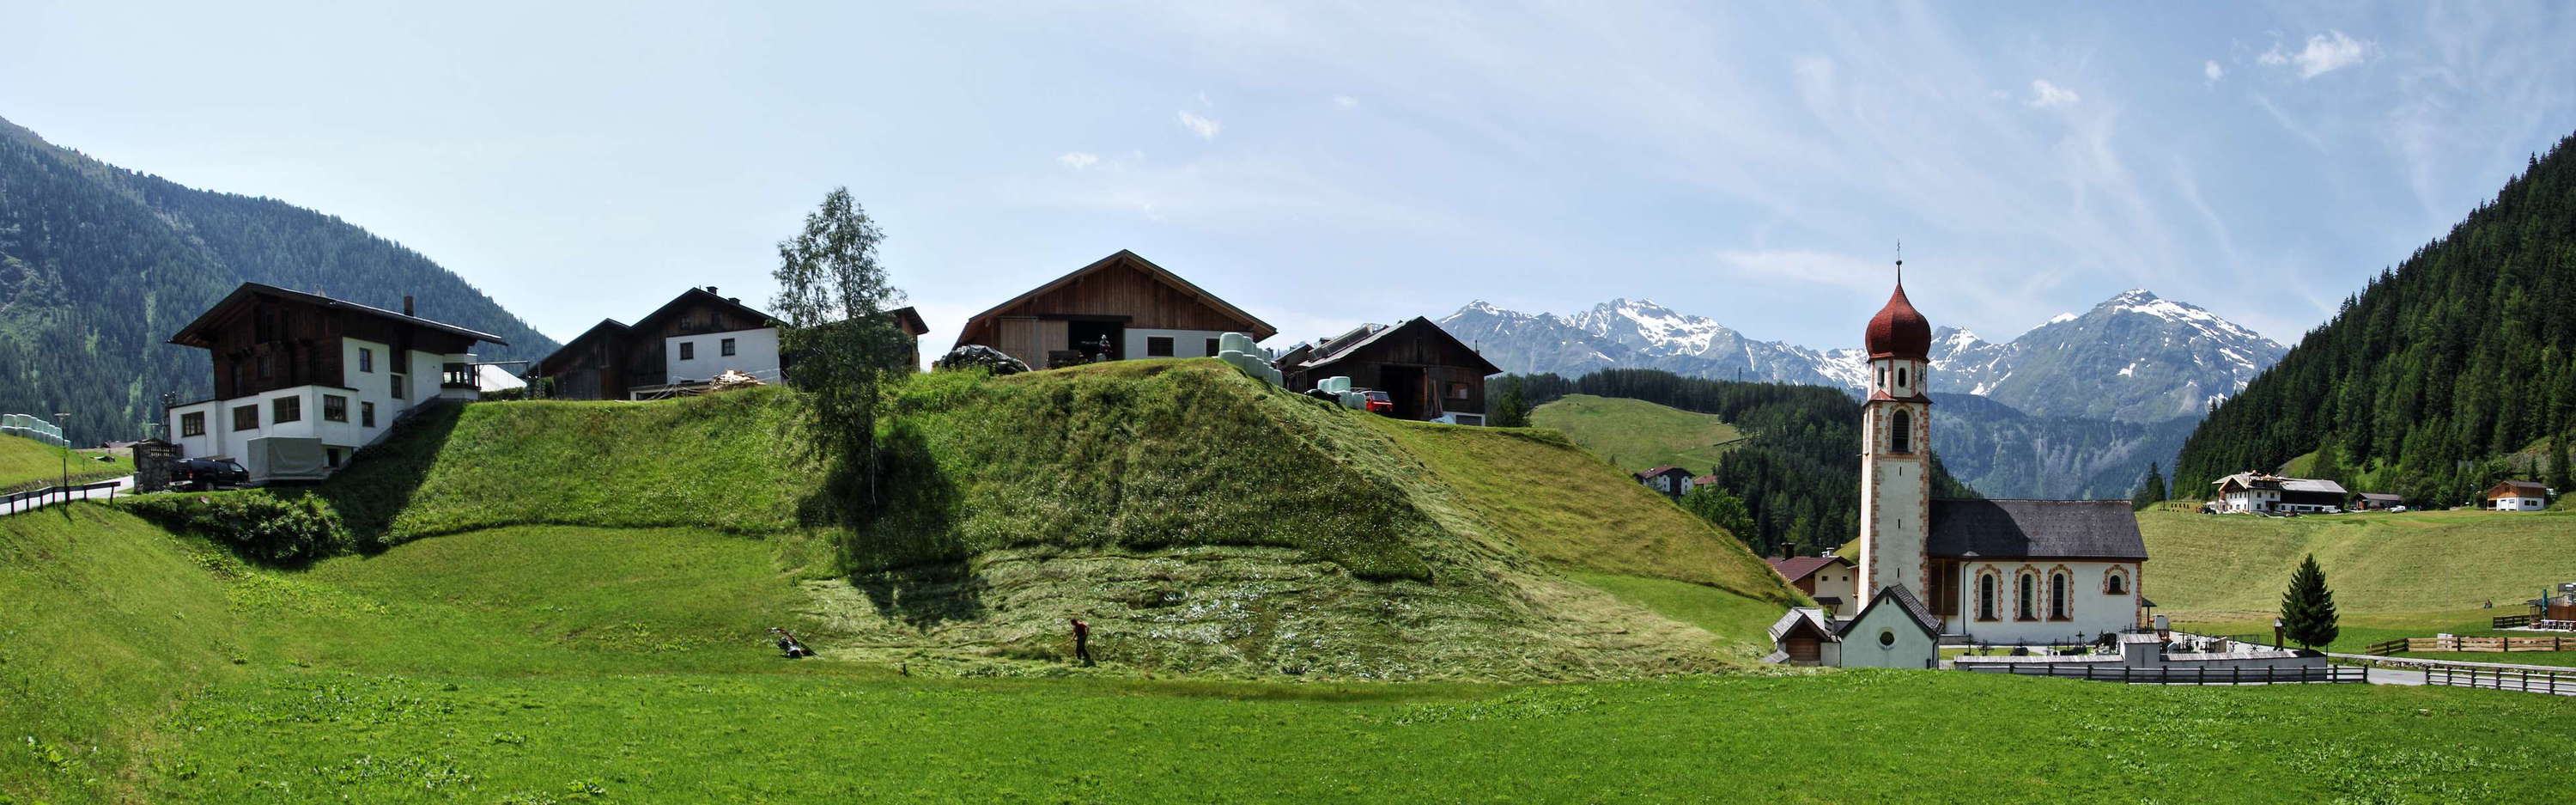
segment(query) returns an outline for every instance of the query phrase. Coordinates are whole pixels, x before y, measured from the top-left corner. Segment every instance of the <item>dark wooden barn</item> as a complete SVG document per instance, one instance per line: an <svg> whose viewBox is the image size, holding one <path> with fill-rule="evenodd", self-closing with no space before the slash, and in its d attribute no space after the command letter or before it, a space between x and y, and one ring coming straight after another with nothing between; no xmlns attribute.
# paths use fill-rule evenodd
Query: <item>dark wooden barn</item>
<svg viewBox="0 0 2576 805"><path fill-rule="evenodd" d="M1289 390L1308 391L1328 377L1349 376L1354 387L1387 391L1399 418L1482 425L1486 407L1486 378L1502 371L1427 318L1417 317L1394 326L1368 325L1282 357L1279 368L1286 374Z"/></svg>

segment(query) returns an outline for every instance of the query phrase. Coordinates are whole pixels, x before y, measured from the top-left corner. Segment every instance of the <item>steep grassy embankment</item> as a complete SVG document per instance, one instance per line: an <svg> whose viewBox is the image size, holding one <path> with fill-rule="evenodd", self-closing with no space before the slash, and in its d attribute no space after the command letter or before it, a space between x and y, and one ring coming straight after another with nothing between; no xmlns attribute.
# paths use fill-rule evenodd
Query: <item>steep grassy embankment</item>
<svg viewBox="0 0 2576 805"><path fill-rule="evenodd" d="M1738 440L1743 434L1717 416L1686 411L1642 400L1573 393L1532 410L1531 424L1561 431L1576 444L1630 472L1666 465L1680 466L1705 475L1727 449L1716 445Z"/></svg>
<svg viewBox="0 0 2576 805"><path fill-rule="evenodd" d="M110 455L103 452L72 450L31 439L0 435L0 492L25 486L48 486L59 482L66 470L75 483L133 474L134 468L131 457Z"/></svg>
<svg viewBox="0 0 2576 805"><path fill-rule="evenodd" d="M2566 550L2571 534L2576 534L2576 512L2508 513L2461 511L2356 514L2281 518L2149 511L2137 515L2150 557L2142 591L2179 619L2235 620L2276 612L2292 571L2306 554L2315 554L2342 611L2350 613L2434 612L2474 608L2490 600L2510 613L2549 587L2576 577L2576 554Z"/></svg>
<svg viewBox="0 0 2576 805"><path fill-rule="evenodd" d="M1630 675L1720 666L1759 653L1759 628L1715 634L1565 577L1569 570L1686 582L1775 609L1795 599L1738 541L1667 504L1553 434L1397 423L1274 390L1213 361L1135 361L1001 378L951 374L917 376L892 393L881 429L886 469L875 491L799 453L794 396L774 389L652 404L527 402L467 406L402 435L320 490L360 527L381 529L387 544L496 526L697 527L773 538L784 566L803 568L817 621L852 637L835 648L847 655L970 673L1028 673L1065 654L1063 619L1084 616L1127 667L1199 673L1533 679Z"/></svg>

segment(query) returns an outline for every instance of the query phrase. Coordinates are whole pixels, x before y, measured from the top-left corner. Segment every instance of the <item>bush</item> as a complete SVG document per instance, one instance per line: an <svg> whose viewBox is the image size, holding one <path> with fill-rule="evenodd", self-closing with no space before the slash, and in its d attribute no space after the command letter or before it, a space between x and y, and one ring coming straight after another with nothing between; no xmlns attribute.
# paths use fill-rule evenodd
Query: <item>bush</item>
<svg viewBox="0 0 2576 805"><path fill-rule="evenodd" d="M335 511L313 497L282 498L260 489L225 493L151 495L135 497L127 507L136 514L168 528L196 534L227 545L246 560L273 565L299 564L336 553L350 543L349 533Z"/></svg>

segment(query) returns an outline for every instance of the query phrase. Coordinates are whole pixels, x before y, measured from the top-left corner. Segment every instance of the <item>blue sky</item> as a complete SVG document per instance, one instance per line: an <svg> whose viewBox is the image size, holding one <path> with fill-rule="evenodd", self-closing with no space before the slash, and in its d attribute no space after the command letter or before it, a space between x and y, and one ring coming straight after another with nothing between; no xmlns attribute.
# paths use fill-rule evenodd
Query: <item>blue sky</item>
<svg viewBox="0 0 2576 805"><path fill-rule="evenodd" d="M1135 250L1281 326L1277 347L1356 323L1445 313L1477 297L1520 310L1573 311L1613 297L1650 298L1762 338L1847 347L1885 296L1894 242L1904 240L1912 297L1932 319L1999 339L2135 286L2205 307L2289 343L2376 272L2441 233L2576 123L2576 3L2354 4L1375 3L940 3L921 6L439 3L373 11L336 3L5 3L0 115L96 157L199 187L279 198L340 216L429 254L558 339L603 317L634 318L690 284L765 300L775 247L832 185L846 185L890 233L884 259L947 344L962 317L1122 247Z"/></svg>

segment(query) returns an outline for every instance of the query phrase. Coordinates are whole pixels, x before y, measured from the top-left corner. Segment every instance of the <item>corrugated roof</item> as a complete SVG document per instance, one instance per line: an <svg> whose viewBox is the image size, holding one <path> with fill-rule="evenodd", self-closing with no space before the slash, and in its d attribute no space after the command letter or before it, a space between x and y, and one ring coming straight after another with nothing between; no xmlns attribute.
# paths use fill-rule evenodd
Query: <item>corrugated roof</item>
<svg viewBox="0 0 2576 805"><path fill-rule="evenodd" d="M2124 500L2073 501L2059 500L1979 500L1937 499L1932 502L1928 554L1945 558L2080 558L2144 560L2148 557L2129 502Z"/></svg>
<svg viewBox="0 0 2576 805"><path fill-rule="evenodd" d="M2341 485L2331 480L2285 478L2281 480L2283 491L2322 493L2340 495L2350 494Z"/></svg>

